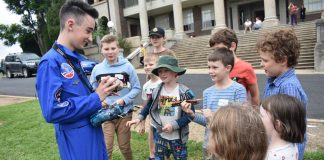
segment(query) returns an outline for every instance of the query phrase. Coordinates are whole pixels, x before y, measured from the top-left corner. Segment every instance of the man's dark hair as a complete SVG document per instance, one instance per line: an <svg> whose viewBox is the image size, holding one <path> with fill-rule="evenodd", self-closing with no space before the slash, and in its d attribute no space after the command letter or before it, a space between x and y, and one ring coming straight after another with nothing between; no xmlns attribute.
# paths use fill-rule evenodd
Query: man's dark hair
<svg viewBox="0 0 324 160"><path fill-rule="evenodd" d="M214 50L208 55L208 58L207 56L208 61L212 62L221 61L224 66L230 65L232 66L230 71L232 71L232 70L234 66L234 58L233 54L229 49L225 48L218 48Z"/></svg>
<svg viewBox="0 0 324 160"><path fill-rule="evenodd" d="M88 15L94 18L94 19L98 18L98 14L99 15L97 10L88 4L82 1L78 0L69 0L61 7L59 16L60 18L60 27L61 31L64 27L64 24L68 18L72 18L71 17L75 19L77 24L80 25L83 21L84 16Z"/></svg>

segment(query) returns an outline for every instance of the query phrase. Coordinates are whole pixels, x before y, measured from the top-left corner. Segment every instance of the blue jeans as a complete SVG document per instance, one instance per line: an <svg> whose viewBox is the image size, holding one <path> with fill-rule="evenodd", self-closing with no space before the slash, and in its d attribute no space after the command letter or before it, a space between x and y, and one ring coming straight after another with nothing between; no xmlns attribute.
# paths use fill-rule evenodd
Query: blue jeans
<svg viewBox="0 0 324 160"><path fill-rule="evenodd" d="M175 160L186 160L187 158L187 148L185 143L183 144L181 140L181 139L172 140L168 140L163 138L158 134L160 133L155 132L156 136L154 139L155 141L155 159L158 160L164 160L166 156L168 156L170 151L173 156Z"/></svg>
<svg viewBox="0 0 324 160"><path fill-rule="evenodd" d="M291 17L291 25L295 25L293 24L297 25L297 14L292 14L290 15Z"/></svg>

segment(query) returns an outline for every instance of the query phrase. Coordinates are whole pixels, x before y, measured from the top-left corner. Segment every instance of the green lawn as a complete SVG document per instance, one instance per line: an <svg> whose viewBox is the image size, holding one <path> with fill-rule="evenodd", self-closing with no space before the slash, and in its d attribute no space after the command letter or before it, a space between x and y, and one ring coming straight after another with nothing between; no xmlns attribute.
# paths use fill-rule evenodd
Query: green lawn
<svg viewBox="0 0 324 160"><path fill-rule="evenodd" d="M0 160L39 160L48 159L53 160L59 159L58 149L56 144L53 126L45 122L42 116L38 101L37 100L6 106L0 107ZM141 136L135 132L132 132L132 146L134 158L136 160L148 159L148 150L147 135ZM190 159L201 159L202 155L201 146L203 144L193 141L188 141L188 150ZM122 156L118 149L113 154L113 158L117 160L122 158Z"/></svg>
<svg viewBox="0 0 324 160"><path fill-rule="evenodd" d="M11 160L40 160L47 159L54 160L59 159L59 156L54 134L54 130L52 125L45 122L41 114L41 113L38 101L35 100L18 104L0 107L0 159ZM134 131L132 134L132 146L134 158L136 160L140 160L147 159L148 155L148 150L147 135L141 136ZM187 146L189 154L189 159L198 160L202 157L201 143L193 141L189 141ZM308 152L304 155L306 160L324 160L324 151L319 151L317 152ZM113 158L117 160L122 158L122 156L118 149L113 154Z"/></svg>

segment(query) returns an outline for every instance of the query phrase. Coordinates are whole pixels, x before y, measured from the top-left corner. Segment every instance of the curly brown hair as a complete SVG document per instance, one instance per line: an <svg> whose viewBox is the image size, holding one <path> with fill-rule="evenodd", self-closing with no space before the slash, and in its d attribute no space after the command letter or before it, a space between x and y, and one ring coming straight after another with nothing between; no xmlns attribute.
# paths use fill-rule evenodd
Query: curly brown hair
<svg viewBox="0 0 324 160"><path fill-rule="evenodd" d="M216 44L223 43L227 48L231 48L231 43L234 42L235 42L237 47L238 43L238 39L234 31L230 29L222 29L213 34L209 41L209 46L212 47ZM235 49L236 51L236 48Z"/></svg>
<svg viewBox="0 0 324 160"><path fill-rule="evenodd" d="M229 160L260 160L265 158L267 151L268 145L268 141L264 125L260 116L258 112L254 109L250 105L241 103L231 103L226 106L220 108L212 117L209 122L209 127L210 131L209 133L208 150L212 157Z"/></svg>
<svg viewBox="0 0 324 160"><path fill-rule="evenodd" d="M258 51L267 52L267 51L273 54L275 62L279 63L286 59L287 59L287 66L290 67L294 67L297 65L299 56L300 54L300 44L298 40L296 35L292 29L281 29L266 33L257 41L256 47Z"/></svg>

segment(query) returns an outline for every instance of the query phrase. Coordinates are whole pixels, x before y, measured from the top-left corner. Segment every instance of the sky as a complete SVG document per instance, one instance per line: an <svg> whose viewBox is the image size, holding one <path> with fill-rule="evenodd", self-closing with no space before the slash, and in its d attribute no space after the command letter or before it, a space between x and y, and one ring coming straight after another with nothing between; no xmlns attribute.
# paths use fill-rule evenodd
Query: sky
<svg viewBox="0 0 324 160"><path fill-rule="evenodd" d="M10 25L11 24L16 23L20 23L21 16L18 15L11 12L7 9L7 4L2 0L0 0L0 24ZM22 52L22 50L19 45L20 44L16 44L14 45L9 47L4 45L3 43L4 42L0 40L0 59L4 59L5 56L9 53L18 52Z"/></svg>

